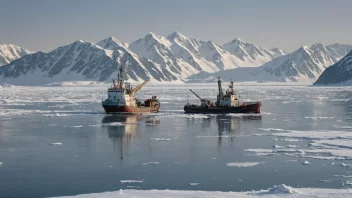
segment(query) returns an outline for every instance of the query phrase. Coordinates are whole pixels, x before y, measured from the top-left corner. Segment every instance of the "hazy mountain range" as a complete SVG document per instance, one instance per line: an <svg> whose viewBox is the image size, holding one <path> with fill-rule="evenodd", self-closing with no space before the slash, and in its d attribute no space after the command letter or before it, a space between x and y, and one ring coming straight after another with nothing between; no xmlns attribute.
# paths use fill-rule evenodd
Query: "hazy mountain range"
<svg viewBox="0 0 352 198"><path fill-rule="evenodd" d="M238 38L221 46L211 41L204 41L186 37L177 31L165 37L150 33L134 42L129 44L123 43L112 37L107 38L95 44L90 42L80 40L64 46L59 47L49 52L39 52L33 53L22 48L11 45L0 52L0 60L7 64L0 67L0 82L14 84L43 84L73 80L85 80L108 81L116 77L117 64L121 64L125 67L128 77L133 81L140 81L152 78L159 81L168 81L185 80L196 81L201 75L203 80L212 76L220 75L223 71L227 76L232 74L231 78L240 79L244 81L259 80L290 81L312 80L317 78L326 68L341 59L346 53L352 49L351 45L336 44L327 46L316 44L309 47L304 46L289 54L277 48L267 49L245 42Z"/></svg>

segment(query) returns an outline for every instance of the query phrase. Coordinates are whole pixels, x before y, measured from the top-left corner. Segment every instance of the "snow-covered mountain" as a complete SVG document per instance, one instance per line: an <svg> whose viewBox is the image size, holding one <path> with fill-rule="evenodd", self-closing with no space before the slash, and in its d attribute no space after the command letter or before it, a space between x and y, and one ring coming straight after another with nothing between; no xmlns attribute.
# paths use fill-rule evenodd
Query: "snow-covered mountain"
<svg viewBox="0 0 352 198"><path fill-rule="evenodd" d="M128 48L128 44L124 44L119 41L114 37L110 37L97 43L97 45L103 48L107 51L111 51L115 53L115 55L110 57L114 58L113 59L118 61L118 63L124 66L128 77L135 81L146 80L150 78L155 79L159 81L170 81L177 80L177 77L175 76L168 70L146 58L140 57L134 53Z"/></svg>
<svg viewBox="0 0 352 198"><path fill-rule="evenodd" d="M111 37L98 43L99 45L93 43L80 40L68 45L56 49L48 53L40 52L34 53L14 61L7 65L0 67L0 82L15 84L44 84L54 82L58 82L74 80L88 80L105 81L116 77L117 67L117 62L126 66L127 73L132 80L139 81L148 79L152 77L161 81L170 81L178 79L168 72L162 69L149 60L138 57L132 53L123 45L115 39ZM105 46L107 49L100 47Z"/></svg>
<svg viewBox="0 0 352 198"><path fill-rule="evenodd" d="M144 37L130 44L129 49L140 57L144 57L151 60L180 78L184 78L202 71L213 72L247 66L259 66L258 62L254 63L252 60L239 58L236 54L232 54L220 46L211 41L202 41L197 39L189 38L177 31L166 37L160 36L153 33L150 33ZM280 50L276 48L276 51L270 51L266 50L271 56L275 57L279 56ZM254 51L251 55L256 56ZM247 50L252 50L249 46ZM262 50L264 48L257 48Z"/></svg>
<svg viewBox="0 0 352 198"><path fill-rule="evenodd" d="M315 85L319 85L338 84L342 84L346 83L350 85L352 85L352 49L348 54L335 64L329 67L322 73L318 79L314 84Z"/></svg>
<svg viewBox="0 0 352 198"><path fill-rule="evenodd" d="M285 52L277 48L275 48L271 49L271 50L256 46L256 45L244 42L244 41L238 38L236 38L230 42L223 45L223 49L227 50L229 52L248 64L249 65L256 66L260 66L270 61L275 58L286 54Z"/></svg>
<svg viewBox="0 0 352 198"><path fill-rule="evenodd" d="M165 37L151 33L130 44L125 44L112 37L102 40L96 44L84 41L77 41L68 45L60 47L47 53L41 52L30 54L9 63L10 60L32 52L16 47L0 52L7 55L7 65L0 67L0 83L23 84L41 84L66 81L85 80L108 81L116 76L118 64L124 65L128 77L133 81L142 81L150 78L160 81L169 81L182 80L194 76L202 77L216 72L225 73L231 78L230 73L235 72L234 80L244 80L295 81L308 81L315 80L327 67L335 63L345 55L352 47L351 45L335 44L327 46L316 44L309 47L305 46L289 54L277 48L267 49L236 39L222 46L218 45L211 41L203 41L187 37L177 31Z"/></svg>
<svg viewBox="0 0 352 198"><path fill-rule="evenodd" d="M318 43L311 46L302 46L297 50L289 54L278 57L257 68L238 68L212 73L201 72L201 73L193 75L188 78L188 82L201 82L213 79L217 76L221 76L224 80L245 81L274 81L279 82L292 81L314 82L326 68L340 60L343 57L339 54L345 55L343 50L337 50L349 45L345 45L335 46L335 48Z"/></svg>
<svg viewBox="0 0 352 198"><path fill-rule="evenodd" d="M10 44L9 45L3 44L4 45L0 45L0 66L2 66L8 64L14 60L18 59L28 54L34 53L26 49Z"/></svg>
<svg viewBox="0 0 352 198"><path fill-rule="evenodd" d="M328 47L336 52L339 56L343 57L352 50L352 45L344 44L335 43L335 44L330 45L326 46Z"/></svg>
<svg viewBox="0 0 352 198"><path fill-rule="evenodd" d="M215 63L211 61L211 58L207 59L198 51L201 44L197 40L188 38L178 32L175 32L167 37L160 36L153 33L150 33L129 45L129 49L141 57L144 57L158 64L163 68L169 71L180 78L183 78L201 71L207 71L212 72L217 71L221 69ZM238 66L233 64L228 66L228 68L233 68Z"/></svg>
<svg viewBox="0 0 352 198"><path fill-rule="evenodd" d="M335 63L343 57L339 53L343 54L343 52L338 53L332 48L319 43L311 46L302 46L297 50L289 54L276 58L260 67L253 73L256 76L261 76L268 75L280 81L312 81L316 80L325 69L331 65Z"/></svg>

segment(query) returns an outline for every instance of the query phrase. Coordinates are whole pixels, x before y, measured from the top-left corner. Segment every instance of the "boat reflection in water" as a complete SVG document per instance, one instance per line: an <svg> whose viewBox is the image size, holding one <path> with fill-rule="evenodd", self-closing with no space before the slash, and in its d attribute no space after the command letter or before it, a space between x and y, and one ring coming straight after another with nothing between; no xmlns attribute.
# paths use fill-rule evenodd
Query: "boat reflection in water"
<svg viewBox="0 0 352 198"><path fill-rule="evenodd" d="M240 127L240 123L245 121L260 120L263 118L260 115L256 116L247 115L241 116L231 116L224 114L220 115L216 115L216 122L218 126L218 146L221 146L222 139L225 137L230 139L231 143L233 142L236 137L236 131L239 131Z"/></svg>
<svg viewBox="0 0 352 198"><path fill-rule="evenodd" d="M107 129L109 138L113 141L114 145L114 146L118 146L120 151L120 159L123 159L124 153L124 147L131 148L134 140L141 137L141 134L139 129L138 122L138 121L142 118L137 115L108 115L103 118L102 123L105 129L106 127Z"/></svg>
<svg viewBox="0 0 352 198"><path fill-rule="evenodd" d="M122 161L124 157L124 152L129 151L132 147L135 140L142 138L140 124L143 121L145 121L145 125L150 126L156 126L160 124L160 119L151 118L140 115L125 115L117 114L115 115L107 115L103 118L102 123L103 127L107 129L109 138L113 141L114 147L119 148L120 158Z"/></svg>

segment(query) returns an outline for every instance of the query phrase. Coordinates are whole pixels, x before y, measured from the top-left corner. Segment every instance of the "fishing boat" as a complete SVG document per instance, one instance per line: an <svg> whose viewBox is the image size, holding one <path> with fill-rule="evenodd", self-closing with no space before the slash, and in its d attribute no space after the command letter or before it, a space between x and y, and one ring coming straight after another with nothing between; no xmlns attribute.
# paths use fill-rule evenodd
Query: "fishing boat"
<svg viewBox="0 0 352 198"><path fill-rule="evenodd" d="M120 64L117 81L113 80L113 84L108 90L108 98L102 101L102 105L106 113L142 113L155 112L159 112L160 104L157 98L157 96L153 96L149 99L145 100L144 102L140 102L139 100L134 97L136 92L140 90L149 80L146 81L134 88L127 81L127 77L122 66Z"/></svg>
<svg viewBox="0 0 352 198"><path fill-rule="evenodd" d="M233 81L231 81L229 87L224 94L223 92L220 77L218 77L218 91L217 100L215 103L208 100L202 98L197 94L194 91L190 90L196 97L200 99L200 105L191 104L187 103L184 107L184 111L187 113L202 113L215 114L238 113L260 113L260 109L262 104L260 101L256 102L242 102L241 104L239 98L240 96L236 94L234 90Z"/></svg>

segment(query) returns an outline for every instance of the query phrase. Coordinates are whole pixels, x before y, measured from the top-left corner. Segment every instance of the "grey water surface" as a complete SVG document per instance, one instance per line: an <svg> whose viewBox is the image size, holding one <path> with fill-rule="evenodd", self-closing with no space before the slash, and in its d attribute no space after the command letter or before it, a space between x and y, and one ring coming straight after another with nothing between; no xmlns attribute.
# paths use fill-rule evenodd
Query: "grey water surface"
<svg viewBox="0 0 352 198"><path fill-rule="evenodd" d="M162 106L159 114L133 115L105 115L99 101L105 97L106 91L105 87L31 87L28 94L29 88L17 87L2 90L0 98L0 163L0 197L46 197L72 195L129 189L166 189L220 191L243 191L265 189L277 184L284 184L296 187L345 188L342 182L347 179L333 176L352 174L352 169L332 164L352 163L348 160L324 160L285 155L258 155L245 149L273 149L273 145L295 145L299 147L309 147L309 140L305 139L296 142L276 141L270 134L276 132L261 130L268 128L304 131L325 130L337 130L334 126L352 126L352 99L351 88L335 88L288 86L241 86L237 88L242 100L261 100L263 104L261 115L195 115L182 113L183 105L189 102L198 102L188 90L190 85L166 86L151 86L144 88L137 94L142 99L155 95L159 95ZM193 89L203 97L215 100L216 94L216 86L192 85ZM243 163L246 162L259 162L258 165L246 167L227 166L227 163ZM302 165L307 159L311 165ZM124 180L135 180L128 183Z"/></svg>

